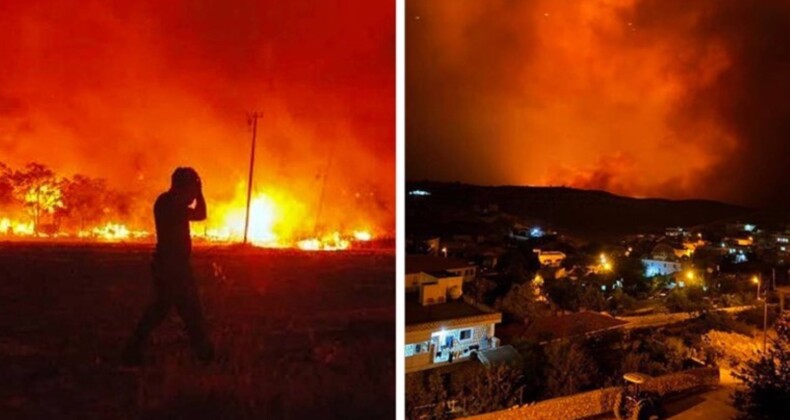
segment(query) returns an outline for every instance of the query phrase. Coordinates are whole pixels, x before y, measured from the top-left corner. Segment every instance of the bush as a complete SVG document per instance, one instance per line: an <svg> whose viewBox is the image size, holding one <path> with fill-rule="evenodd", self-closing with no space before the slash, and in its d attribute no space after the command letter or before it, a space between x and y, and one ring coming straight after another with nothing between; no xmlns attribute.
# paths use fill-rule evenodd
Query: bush
<svg viewBox="0 0 790 420"><path fill-rule="evenodd" d="M636 299L626 293L621 289L616 289L612 295L612 298L609 305L611 310L614 312L616 312L620 310L627 311L633 310L636 306Z"/></svg>
<svg viewBox="0 0 790 420"><path fill-rule="evenodd" d="M608 308L608 304L604 296L601 292L599 288L594 285L589 285L584 287L580 297L580 306L589 310L599 311L606 311Z"/></svg>
<svg viewBox="0 0 790 420"><path fill-rule="evenodd" d="M550 301L560 309L565 311L576 312L579 308L579 288L576 282L566 278L562 279L550 279L546 278L544 289Z"/></svg>
<svg viewBox="0 0 790 420"><path fill-rule="evenodd" d="M502 364L484 370L473 378L462 394L461 401L467 415L483 413L505 409L521 403L524 389L524 377L520 367L515 365Z"/></svg>
<svg viewBox="0 0 790 420"><path fill-rule="evenodd" d="M776 323L777 339L772 341L771 346L758 360L747 362L741 370L735 373L735 376L743 381L745 388L735 392L733 401L736 408L738 408L744 418L757 419L771 419L788 418L788 401L790 401L790 315L786 314Z"/></svg>
<svg viewBox="0 0 790 420"><path fill-rule="evenodd" d="M709 385L703 376L685 372L670 374L655 378L647 382L644 388L647 391L655 392L662 397L675 395L697 389ZM716 378L716 383L718 378Z"/></svg>
<svg viewBox="0 0 790 420"><path fill-rule="evenodd" d="M755 307L741 312L735 317L740 321L757 328L761 331L763 329L765 310L762 304ZM774 325L778 317L778 309L769 307L768 310L768 314L767 323L769 328Z"/></svg>
<svg viewBox="0 0 790 420"><path fill-rule="evenodd" d="M696 319L692 323L690 329L703 334L711 330L716 330L728 332L733 332L751 337L753 329L745 323L738 320L728 313L716 311L709 311L703 313Z"/></svg>
<svg viewBox="0 0 790 420"><path fill-rule="evenodd" d="M514 283L503 299L496 305L498 309L513 319L520 321L531 321L535 319L539 312L538 305L535 299L533 286L529 283L519 284Z"/></svg>
<svg viewBox="0 0 790 420"><path fill-rule="evenodd" d="M649 355L645 353L635 352L627 353L623 356L620 370L620 374L624 374L630 372L647 372L648 362L649 364L650 359Z"/></svg>
<svg viewBox="0 0 790 420"><path fill-rule="evenodd" d="M704 291L699 287L692 287L682 288L676 287L666 296L665 304L670 311L671 312L696 312L708 308L709 305L706 304L704 300Z"/></svg>
<svg viewBox="0 0 790 420"><path fill-rule="evenodd" d="M745 299L743 295L735 293L729 294L724 294L720 296L722 306L727 307L742 306L751 303L746 299Z"/></svg>
<svg viewBox="0 0 790 420"><path fill-rule="evenodd" d="M584 390L589 389L598 373L598 368L594 359L589 356L580 342L563 340L547 344L544 349L545 363L544 376L546 380L545 397L549 398L573 394Z"/></svg>

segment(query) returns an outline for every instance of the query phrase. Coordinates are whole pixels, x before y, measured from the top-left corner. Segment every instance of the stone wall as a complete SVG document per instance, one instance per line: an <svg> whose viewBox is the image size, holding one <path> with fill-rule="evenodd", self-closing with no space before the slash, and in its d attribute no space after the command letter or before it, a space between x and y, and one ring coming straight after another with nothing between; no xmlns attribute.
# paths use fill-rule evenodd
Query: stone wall
<svg viewBox="0 0 790 420"><path fill-rule="evenodd" d="M473 420L504 420L529 419L542 420L571 419L582 419L612 412L614 400L619 388L611 387L568 396L551 399L516 407L509 409L470 417L466 419ZM699 391L705 388L718 385L719 381L719 372L717 368L701 368L662 376L654 378L644 386L646 390L657 392L664 397L674 397Z"/></svg>

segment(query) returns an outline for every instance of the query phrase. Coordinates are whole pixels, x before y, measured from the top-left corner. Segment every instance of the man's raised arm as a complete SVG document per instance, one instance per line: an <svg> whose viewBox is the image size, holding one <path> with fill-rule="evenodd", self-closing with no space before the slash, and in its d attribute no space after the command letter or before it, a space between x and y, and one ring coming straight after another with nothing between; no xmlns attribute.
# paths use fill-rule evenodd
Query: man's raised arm
<svg viewBox="0 0 790 420"><path fill-rule="evenodd" d="M198 192L195 202L196 204L194 209L189 209L189 221L204 221L207 217L206 205L202 190L202 183L198 183Z"/></svg>

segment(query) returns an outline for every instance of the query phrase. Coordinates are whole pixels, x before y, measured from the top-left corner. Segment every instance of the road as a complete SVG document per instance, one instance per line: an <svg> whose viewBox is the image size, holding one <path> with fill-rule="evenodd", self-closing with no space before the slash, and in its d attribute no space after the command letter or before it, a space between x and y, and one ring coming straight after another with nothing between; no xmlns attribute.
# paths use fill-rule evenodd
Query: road
<svg viewBox="0 0 790 420"><path fill-rule="evenodd" d="M669 419L680 420L691 420L732 419L736 417L737 411L731 404L730 396L734 389L734 387L724 386L717 389L704 393L695 395L670 403L665 406Z"/></svg>
<svg viewBox="0 0 790 420"><path fill-rule="evenodd" d="M637 329L655 327L677 323L698 317L701 314L698 312L681 312L677 313L657 314L639 316L617 317L618 319L629 322L623 327L626 329ZM732 314L744 311L754 307L748 305L746 306L730 307L714 309L714 311L724 312Z"/></svg>

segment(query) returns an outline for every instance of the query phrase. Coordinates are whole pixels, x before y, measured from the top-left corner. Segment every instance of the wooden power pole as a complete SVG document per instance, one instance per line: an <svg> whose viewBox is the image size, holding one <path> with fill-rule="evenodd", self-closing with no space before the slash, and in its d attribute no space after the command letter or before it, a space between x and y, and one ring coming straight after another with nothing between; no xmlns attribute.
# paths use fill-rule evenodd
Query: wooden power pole
<svg viewBox="0 0 790 420"><path fill-rule="evenodd" d="M247 194L247 198L245 220L243 240L244 245L248 243L248 237L251 202L251 196L253 180L254 166L256 145L257 125L258 118L262 118L262 114L258 112L255 112L249 115L249 121L252 126L252 141L250 161L248 183Z"/></svg>

